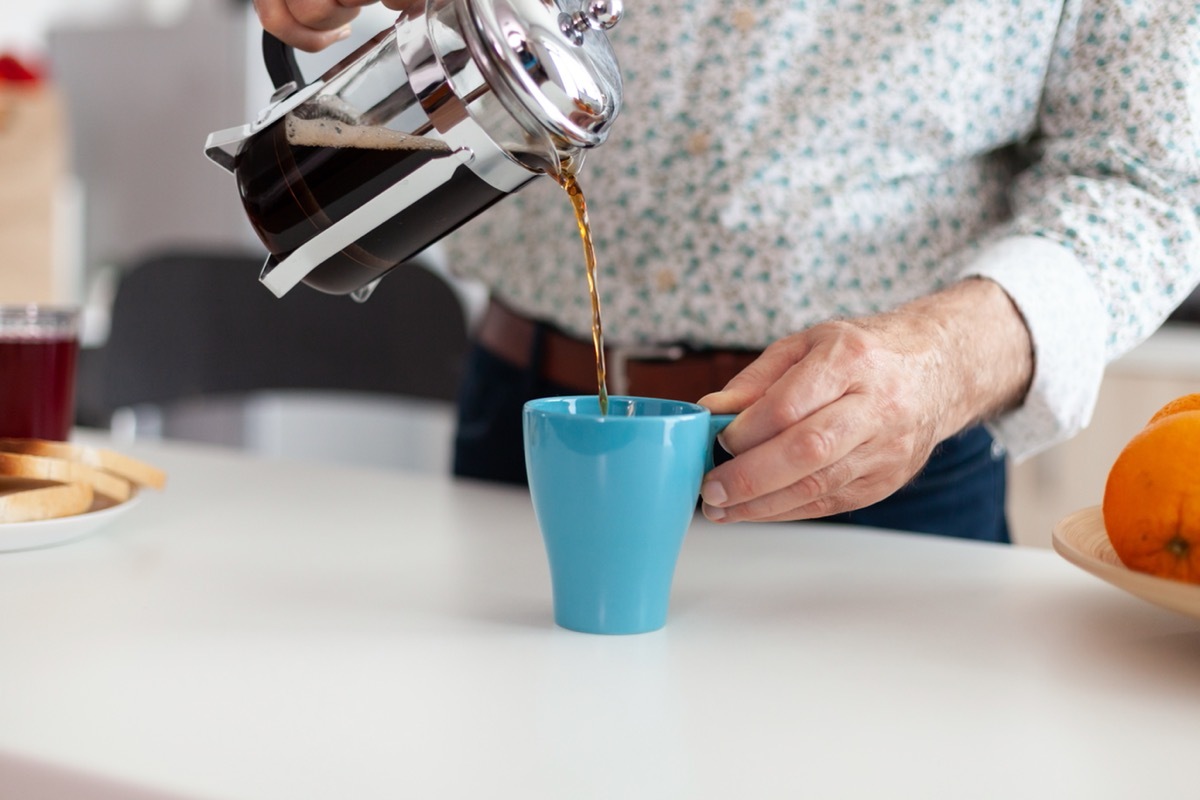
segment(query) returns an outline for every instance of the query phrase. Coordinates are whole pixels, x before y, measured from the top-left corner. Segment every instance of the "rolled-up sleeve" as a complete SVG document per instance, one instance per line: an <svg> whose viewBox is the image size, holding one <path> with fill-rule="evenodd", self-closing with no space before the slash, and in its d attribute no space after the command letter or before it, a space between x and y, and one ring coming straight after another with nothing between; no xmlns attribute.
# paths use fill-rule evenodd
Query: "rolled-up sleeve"
<svg viewBox="0 0 1200 800"><path fill-rule="evenodd" d="M1011 222L964 267L963 276L984 276L1004 287L1023 316L1033 339L1035 364L1033 382L1022 406L988 423L999 440L1017 461L1074 435L1089 423L1105 365L1148 337L1200 281L1200 4L1184 0L1098 0L1067 3L1042 97L1037 134L1029 145L1033 161L1013 185Z"/></svg>

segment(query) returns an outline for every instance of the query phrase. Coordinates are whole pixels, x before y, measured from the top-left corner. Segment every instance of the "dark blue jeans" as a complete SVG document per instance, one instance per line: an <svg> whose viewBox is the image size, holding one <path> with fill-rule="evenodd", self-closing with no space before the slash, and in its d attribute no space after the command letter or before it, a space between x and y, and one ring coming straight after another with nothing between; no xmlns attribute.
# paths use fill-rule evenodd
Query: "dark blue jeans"
<svg viewBox="0 0 1200 800"><path fill-rule="evenodd" d="M938 445L926 466L911 482L883 501L862 509L825 518L826 521L1006 543L1010 542L1005 512L1006 468L1004 456L983 427L974 427ZM454 466L455 475L516 484L526 484L522 436L522 405L531 398L579 393L538 378L536 366L520 369L475 346L469 356L458 404L459 417L455 443Z"/></svg>

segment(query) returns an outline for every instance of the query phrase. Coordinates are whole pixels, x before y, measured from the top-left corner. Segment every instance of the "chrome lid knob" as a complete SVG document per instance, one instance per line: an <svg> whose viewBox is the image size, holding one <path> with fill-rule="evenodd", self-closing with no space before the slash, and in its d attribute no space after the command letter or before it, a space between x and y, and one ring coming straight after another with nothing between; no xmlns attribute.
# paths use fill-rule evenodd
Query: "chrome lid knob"
<svg viewBox="0 0 1200 800"><path fill-rule="evenodd" d="M581 33L589 29L608 30L615 26L620 20L623 14L623 5L622 0L592 0L586 8L577 12L571 19L571 25L573 29Z"/></svg>

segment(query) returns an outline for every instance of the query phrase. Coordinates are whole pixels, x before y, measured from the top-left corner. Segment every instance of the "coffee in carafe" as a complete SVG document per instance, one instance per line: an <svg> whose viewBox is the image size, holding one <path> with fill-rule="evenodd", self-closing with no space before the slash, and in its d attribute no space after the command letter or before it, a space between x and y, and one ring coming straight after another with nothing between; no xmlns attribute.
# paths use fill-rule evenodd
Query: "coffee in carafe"
<svg viewBox="0 0 1200 800"><path fill-rule="evenodd" d="M420 169L432 159L451 157L452 149L441 140L394 131L385 127L354 124L332 115L306 118L293 111L245 144L234 161L238 187L249 220L275 261L282 261L311 238L314 230L325 230L387 189ZM426 248L429 227L453 229L506 195L460 164L452 176L425 195L419 205L410 205L321 263L304 280L310 286L332 294L350 294Z"/></svg>

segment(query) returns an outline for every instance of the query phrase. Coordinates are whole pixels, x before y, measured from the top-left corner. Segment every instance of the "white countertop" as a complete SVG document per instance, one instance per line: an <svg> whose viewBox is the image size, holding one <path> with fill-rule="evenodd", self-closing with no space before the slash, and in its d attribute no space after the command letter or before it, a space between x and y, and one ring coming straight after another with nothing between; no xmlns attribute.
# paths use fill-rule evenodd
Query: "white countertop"
<svg viewBox="0 0 1200 800"><path fill-rule="evenodd" d="M1123 798L1194 794L1200 727L1200 621L1163 611L1085 574L1049 551L814 525L717 527L698 519L683 546L668 625L660 633L603 638L559 630L552 625L548 573L527 495L522 491L412 474L269 462L191 445L129 449L169 471L171 484L103 531L78 543L0 556L0 797L62 798L286 798L766 798L770 797Z"/></svg>

